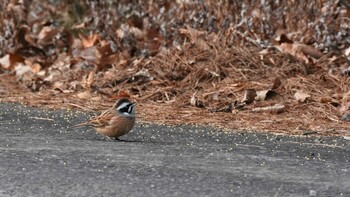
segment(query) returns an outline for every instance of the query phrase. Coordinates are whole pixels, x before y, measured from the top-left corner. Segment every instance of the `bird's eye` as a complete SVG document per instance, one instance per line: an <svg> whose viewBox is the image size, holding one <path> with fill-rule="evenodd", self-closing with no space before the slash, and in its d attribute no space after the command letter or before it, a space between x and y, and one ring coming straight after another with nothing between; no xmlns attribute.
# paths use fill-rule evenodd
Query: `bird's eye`
<svg viewBox="0 0 350 197"><path fill-rule="evenodd" d="M129 111L129 107L127 106L122 108L121 109L120 107L119 112L124 113L128 113Z"/></svg>

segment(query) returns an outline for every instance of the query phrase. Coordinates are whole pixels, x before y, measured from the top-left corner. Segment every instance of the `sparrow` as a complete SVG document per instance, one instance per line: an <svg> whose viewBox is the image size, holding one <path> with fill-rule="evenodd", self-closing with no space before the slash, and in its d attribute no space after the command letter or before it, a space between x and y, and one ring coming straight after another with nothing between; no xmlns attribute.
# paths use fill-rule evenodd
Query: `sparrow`
<svg viewBox="0 0 350 197"><path fill-rule="evenodd" d="M74 127L87 126L91 126L99 133L109 138L114 138L119 141L118 137L127 134L133 127L135 123L136 116L135 111L135 107L136 103L132 102L127 98L119 98L113 106L102 113L98 116L94 117L88 121L74 126Z"/></svg>

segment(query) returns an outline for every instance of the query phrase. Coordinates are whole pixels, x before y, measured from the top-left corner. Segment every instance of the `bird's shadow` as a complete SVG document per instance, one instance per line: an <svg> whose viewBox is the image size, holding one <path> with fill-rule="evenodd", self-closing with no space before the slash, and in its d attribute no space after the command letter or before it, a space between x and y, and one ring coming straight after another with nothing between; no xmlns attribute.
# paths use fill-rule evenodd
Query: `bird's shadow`
<svg viewBox="0 0 350 197"><path fill-rule="evenodd" d="M128 143L140 143L145 141L137 140L124 139L116 138L112 139L114 138L103 137L99 137L101 138L95 138L92 140L97 141L113 142L119 143L117 142Z"/></svg>
<svg viewBox="0 0 350 197"><path fill-rule="evenodd" d="M91 136L94 134L85 134L84 137L81 138L81 136L75 138L81 140L97 141L114 142L132 143L138 142L140 143L145 141L144 140L130 139L111 138L103 136L98 136L98 134L95 135L97 136ZM67 129L66 131L68 131Z"/></svg>
<svg viewBox="0 0 350 197"><path fill-rule="evenodd" d="M117 138L113 140L110 141L121 142L129 143L136 142L140 142L142 141L133 140L121 139Z"/></svg>
<svg viewBox="0 0 350 197"><path fill-rule="evenodd" d="M166 145L175 144L175 142L169 142L153 140L141 139L143 140L137 139L117 139L119 140L113 139L106 139L104 136L103 138L95 139L97 138L93 139L97 141L102 141L116 143L120 142L121 143L139 143L143 144Z"/></svg>

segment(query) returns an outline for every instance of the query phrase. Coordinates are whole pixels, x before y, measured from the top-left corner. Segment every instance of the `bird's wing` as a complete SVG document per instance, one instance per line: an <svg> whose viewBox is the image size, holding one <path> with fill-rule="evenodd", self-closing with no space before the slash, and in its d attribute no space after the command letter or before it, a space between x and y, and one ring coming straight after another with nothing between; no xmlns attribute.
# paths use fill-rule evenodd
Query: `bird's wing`
<svg viewBox="0 0 350 197"><path fill-rule="evenodd" d="M100 115L91 119L92 120L88 121L93 127L104 127L109 125L111 120L115 115L110 111L112 110L108 110L104 112Z"/></svg>
<svg viewBox="0 0 350 197"><path fill-rule="evenodd" d="M114 111L112 110L115 108L111 107L113 108L108 109L98 116L92 118L88 121L78 124L72 127L72 128L84 126L100 127L104 127L109 125L111 120L115 115Z"/></svg>

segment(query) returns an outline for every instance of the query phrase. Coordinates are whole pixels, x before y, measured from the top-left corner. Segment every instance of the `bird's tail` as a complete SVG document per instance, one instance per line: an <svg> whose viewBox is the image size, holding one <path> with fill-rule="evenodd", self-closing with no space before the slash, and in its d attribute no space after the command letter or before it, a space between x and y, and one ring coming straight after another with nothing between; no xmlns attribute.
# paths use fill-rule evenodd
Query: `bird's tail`
<svg viewBox="0 0 350 197"><path fill-rule="evenodd" d="M85 122L75 125L72 126L67 128L67 130L72 130L79 127L89 126L93 126L92 125L88 120L87 122Z"/></svg>

